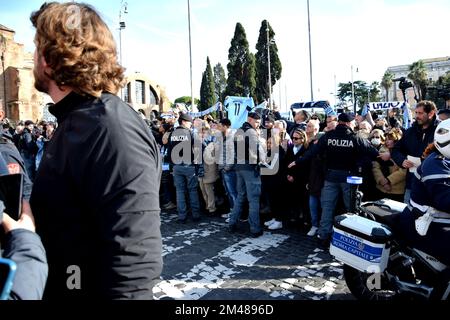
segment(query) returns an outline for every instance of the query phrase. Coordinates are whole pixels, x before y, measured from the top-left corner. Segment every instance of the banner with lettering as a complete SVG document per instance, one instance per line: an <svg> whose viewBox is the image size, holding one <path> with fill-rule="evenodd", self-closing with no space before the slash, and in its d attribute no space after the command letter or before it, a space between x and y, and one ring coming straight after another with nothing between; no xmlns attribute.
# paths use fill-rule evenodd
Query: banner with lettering
<svg viewBox="0 0 450 320"><path fill-rule="evenodd" d="M363 109L361 114L362 116L366 116L369 111L388 110L398 108L402 109L403 115L403 128L408 129L412 124L413 119L412 118L412 113L407 102L401 101L397 101L395 102L381 102L369 103L365 105Z"/></svg>
<svg viewBox="0 0 450 320"><path fill-rule="evenodd" d="M396 102L378 102L370 103L366 105L368 107L368 111L386 110L390 109L399 108L403 108L403 105L406 103L402 101L398 101Z"/></svg>
<svg viewBox="0 0 450 320"><path fill-rule="evenodd" d="M302 109L323 108L327 116L336 115L337 115L336 111L334 109L330 104L328 101L322 100L320 101L305 102L299 103L295 103L291 106L291 110L293 111Z"/></svg>

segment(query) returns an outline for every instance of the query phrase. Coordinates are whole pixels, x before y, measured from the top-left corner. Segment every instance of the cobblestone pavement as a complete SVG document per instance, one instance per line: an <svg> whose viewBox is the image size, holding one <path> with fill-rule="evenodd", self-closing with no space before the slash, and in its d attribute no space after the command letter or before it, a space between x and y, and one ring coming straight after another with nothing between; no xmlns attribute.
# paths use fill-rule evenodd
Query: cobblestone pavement
<svg viewBox="0 0 450 320"><path fill-rule="evenodd" d="M248 223L242 222L237 233L229 233L224 219L220 217L203 217L200 222L189 221L185 224L178 224L176 212L169 213L161 212L164 269L161 276L162 280L154 287L154 296L156 300L321 300L348 300L353 299L344 282L341 264L332 259L328 252L317 248L317 240L308 237L295 228L286 228L275 231L265 231L263 236L256 238L249 238Z"/></svg>

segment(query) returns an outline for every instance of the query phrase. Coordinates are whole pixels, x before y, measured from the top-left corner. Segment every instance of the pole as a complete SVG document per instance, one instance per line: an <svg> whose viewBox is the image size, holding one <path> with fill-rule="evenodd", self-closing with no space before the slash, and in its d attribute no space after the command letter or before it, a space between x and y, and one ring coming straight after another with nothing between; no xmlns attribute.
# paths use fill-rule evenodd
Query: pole
<svg viewBox="0 0 450 320"><path fill-rule="evenodd" d="M287 84L285 82L285 100L286 108L286 112L289 111L288 104L287 88ZM281 109L281 106L280 107Z"/></svg>
<svg viewBox="0 0 450 320"><path fill-rule="evenodd" d="M309 43L309 50L310 68L310 79L311 97L311 101L314 101L313 84L313 77L312 58L312 54L311 35L310 16L310 12L309 8L310 8L309 4L309 0L307 0L308 21L308 25Z"/></svg>
<svg viewBox="0 0 450 320"><path fill-rule="evenodd" d="M271 110L273 109L272 96L272 91L271 76L271 72L270 53L270 44L269 29L269 25L267 21L267 26L266 30L267 36L267 42L268 60L268 71L269 97L269 109Z"/></svg>
<svg viewBox="0 0 450 320"><path fill-rule="evenodd" d="M356 115L356 111L355 96L354 83L353 70L354 68L352 64L351 67L351 76L352 92L352 101L354 112L355 116Z"/></svg>
<svg viewBox="0 0 450 320"><path fill-rule="evenodd" d="M4 58L4 54L2 51L1 58L2 65L3 81L3 85L4 97L3 95L4 109L5 115L8 119L9 116L9 113L7 107L6 87L6 80L5 67Z"/></svg>
<svg viewBox="0 0 450 320"><path fill-rule="evenodd" d="M336 74L334 74L334 93L335 103L335 107L337 104L337 81Z"/></svg>
<svg viewBox="0 0 450 320"><path fill-rule="evenodd" d="M278 110L281 110L282 100L282 94L281 81L279 84L279 106Z"/></svg>
<svg viewBox="0 0 450 320"><path fill-rule="evenodd" d="M120 65L122 66L123 62L122 43L122 37L121 33L122 31L125 27L125 22L122 21L122 12L124 9L124 14L127 13L127 2L125 2L122 0L120 9L119 14L119 61ZM123 101L124 98L123 93L123 89L121 86L120 93L120 97ZM128 96L130 96L130 93L128 93Z"/></svg>
<svg viewBox="0 0 450 320"><path fill-rule="evenodd" d="M188 17L189 37L189 44L190 64L190 77L191 97L191 111L195 110L193 109L195 105L193 90L193 72L192 53L191 34L191 22L190 15L191 17L190 4L190 0L188 0Z"/></svg>

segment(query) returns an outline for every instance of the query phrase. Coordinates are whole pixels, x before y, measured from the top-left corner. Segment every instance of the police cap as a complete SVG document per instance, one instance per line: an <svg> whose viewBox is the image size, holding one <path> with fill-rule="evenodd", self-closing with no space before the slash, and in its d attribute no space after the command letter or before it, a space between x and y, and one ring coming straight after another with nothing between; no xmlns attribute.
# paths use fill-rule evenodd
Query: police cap
<svg viewBox="0 0 450 320"><path fill-rule="evenodd" d="M355 116L351 113L341 113L338 117L338 121L343 122L349 123L350 122L354 120L355 118Z"/></svg>
<svg viewBox="0 0 450 320"><path fill-rule="evenodd" d="M182 121L193 122L193 120L192 116L188 115L190 114L185 113L181 113L179 116L179 121Z"/></svg>

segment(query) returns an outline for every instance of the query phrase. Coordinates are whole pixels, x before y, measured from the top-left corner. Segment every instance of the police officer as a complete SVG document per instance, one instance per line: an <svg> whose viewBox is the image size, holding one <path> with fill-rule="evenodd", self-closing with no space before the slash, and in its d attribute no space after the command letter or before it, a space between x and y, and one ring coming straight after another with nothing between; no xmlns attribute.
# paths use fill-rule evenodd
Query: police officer
<svg viewBox="0 0 450 320"><path fill-rule="evenodd" d="M322 216L318 236L323 246L328 246L332 232L333 218L339 194L342 191L345 206L348 211L351 207L351 186L345 182L348 176L357 175L359 171L357 163L359 158L365 156L375 160L379 154L377 150L366 140L359 137L353 131L355 124L353 114L341 113L338 118L338 124L335 130L328 132L305 155L289 165L290 168L296 165L301 165L303 162L311 160L314 156L319 154L325 157L325 166L326 172L325 183L321 194Z"/></svg>
<svg viewBox="0 0 450 320"><path fill-rule="evenodd" d="M445 264L450 265L450 146L450 118L438 124L434 134L434 144L428 146L423 155L425 159L414 175L411 184L412 188L411 197L407 207L397 218L394 231L398 232L402 240L408 244L433 256Z"/></svg>
<svg viewBox="0 0 450 320"><path fill-rule="evenodd" d="M170 134L168 154L170 154L170 161L173 166L173 174L177 197L178 222L183 224L186 223L187 217L186 193L189 192L189 197L193 220L196 222L200 220L200 204L198 194L198 180L197 176L201 174L200 158L201 156L201 140L195 137L191 130L193 119L189 114L181 113L178 120L179 126Z"/></svg>
<svg viewBox="0 0 450 320"><path fill-rule="evenodd" d="M248 219L250 226L251 236L256 238L262 235L263 233L260 223L259 212L261 189L261 177L259 164L263 161L264 150L262 147L257 131L261 122L261 116L257 113L253 112L248 114L247 122L235 133L235 154L238 197L231 213L229 224L229 231L234 233L237 229L237 223L242 212L245 200L247 199L249 203L249 215Z"/></svg>
<svg viewBox="0 0 450 320"><path fill-rule="evenodd" d="M0 228L3 233L0 238L2 238L0 257L11 259L16 263L18 267L13 284L9 299L18 300L34 300L42 298L45 285L47 279L48 269L45 251L40 238L35 232L35 227L34 218L28 202L31 194L32 184L26 173L24 162L12 140L12 136L7 132L4 131L0 133L0 175L7 174L15 174L22 173L24 177L22 210L20 218L17 221L11 218L8 214L4 214L4 204L0 200ZM0 122L2 122L4 117L4 112L0 107Z"/></svg>
<svg viewBox="0 0 450 320"><path fill-rule="evenodd" d="M32 184L27 174L26 173L25 164L18 150L13 141L13 137L6 131L2 131L0 134L0 153L6 163L9 174L14 174L21 173L24 175L23 196L26 201L29 201L31 193L32 188ZM3 121L5 115L4 111L0 106L0 122L4 122Z"/></svg>

